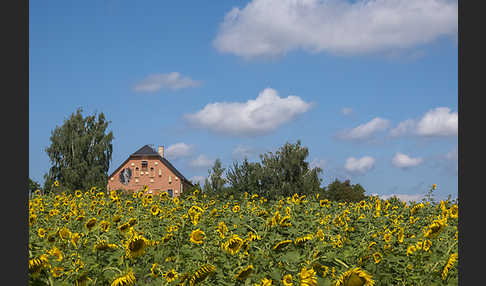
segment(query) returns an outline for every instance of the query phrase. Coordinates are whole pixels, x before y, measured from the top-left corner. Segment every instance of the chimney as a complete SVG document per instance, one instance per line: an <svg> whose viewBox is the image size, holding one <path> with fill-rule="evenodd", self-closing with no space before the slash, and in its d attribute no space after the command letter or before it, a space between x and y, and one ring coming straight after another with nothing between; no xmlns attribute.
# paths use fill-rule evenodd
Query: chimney
<svg viewBox="0 0 486 286"><path fill-rule="evenodd" d="M164 158L164 146L159 146L158 148L158 152L161 157Z"/></svg>

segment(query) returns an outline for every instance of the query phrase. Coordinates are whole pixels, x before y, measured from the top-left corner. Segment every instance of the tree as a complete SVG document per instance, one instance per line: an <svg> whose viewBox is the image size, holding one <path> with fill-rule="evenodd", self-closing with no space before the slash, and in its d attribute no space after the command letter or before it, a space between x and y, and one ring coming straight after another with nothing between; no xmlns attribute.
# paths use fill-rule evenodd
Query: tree
<svg viewBox="0 0 486 286"><path fill-rule="evenodd" d="M40 189L40 185L39 183L35 181L30 178L29 179L29 194L34 193L36 190Z"/></svg>
<svg viewBox="0 0 486 286"><path fill-rule="evenodd" d="M209 194L221 194L224 190L224 186L226 182L227 181L223 178L223 174L225 170L222 166L220 159L216 159L213 166L211 170L208 171L208 176L205 180L205 182L203 191Z"/></svg>
<svg viewBox="0 0 486 286"><path fill-rule="evenodd" d="M301 147L301 142L299 139L296 144L287 143L278 149L275 154L268 152L264 155L260 155L261 161L261 180L263 195L273 199L279 196L290 196L296 193L300 195L317 193L320 189L321 179L317 176L322 172L322 168L316 167L310 169L309 164L305 160L309 154L308 147Z"/></svg>
<svg viewBox="0 0 486 286"><path fill-rule="evenodd" d="M105 188L107 183L109 164L111 160L113 132L105 133L110 121L106 121L103 113L84 117L82 115L82 109L78 108L76 112L71 115L69 119L65 120L62 126L58 126L52 131L50 139L51 145L45 150L49 157L51 162L51 166L49 172L44 175L45 179L45 188L49 189L53 182L57 181L65 188L72 191L79 189L85 190L95 186L101 188Z"/></svg>
<svg viewBox="0 0 486 286"><path fill-rule="evenodd" d="M233 162L233 166L228 169L226 173L226 177L227 181L230 185L231 190L234 195L240 195L245 192L261 194L261 166L258 162L250 163L246 157L240 165L237 161Z"/></svg>
<svg viewBox="0 0 486 286"><path fill-rule="evenodd" d="M325 196L330 200L336 201L357 202L366 199L364 188L359 184L351 185L349 180L342 182L335 178L335 181L329 184L325 192Z"/></svg>

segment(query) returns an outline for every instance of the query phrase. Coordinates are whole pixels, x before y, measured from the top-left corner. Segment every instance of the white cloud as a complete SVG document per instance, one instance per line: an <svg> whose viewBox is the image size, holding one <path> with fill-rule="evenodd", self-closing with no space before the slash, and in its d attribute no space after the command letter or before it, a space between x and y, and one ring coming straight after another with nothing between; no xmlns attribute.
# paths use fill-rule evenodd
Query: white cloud
<svg viewBox="0 0 486 286"><path fill-rule="evenodd" d="M275 130L282 125L294 119L299 115L307 111L311 108L311 104L303 101L300 97L294 96L289 96L285 98L280 98L276 90L271 88L267 88L260 92L257 98L244 103L236 102L219 102L207 104L203 109L193 114L186 114L185 119L195 126L205 128L218 133L240 136L254 136L267 134Z"/></svg>
<svg viewBox="0 0 486 286"><path fill-rule="evenodd" d="M212 167L214 160L212 160L208 158L203 154L200 155L188 163L192 167L199 168L203 168Z"/></svg>
<svg viewBox="0 0 486 286"><path fill-rule="evenodd" d="M393 137L396 137L412 132L412 131L415 127L416 124L414 120L410 119L404 121L399 123L398 126L390 131L390 135Z"/></svg>
<svg viewBox="0 0 486 286"><path fill-rule="evenodd" d="M450 108L444 107L439 107L434 109L427 112L417 124L417 134L424 136L458 136L458 112L451 112Z"/></svg>
<svg viewBox="0 0 486 286"><path fill-rule="evenodd" d="M413 201L417 202L423 199L425 195L421 194L390 194L388 195L381 195L380 198L383 198L381 199L386 200L394 196L395 196L401 200L402 201L408 202ZM375 195L377 194L372 194Z"/></svg>
<svg viewBox="0 0 486 286"><path fill-rule="evenodd" d="M353 112L352 108L344 107L346 108L342 108L341 111L343 115L349 115Z"/></svg>
<svg viewBox="0 0 486 286"><path fill-rule="evenodd" d="M395 137L410 134L427 137L452 136L458 136L458 112L451 112L451 109L444 107L438 107L428 111L419 119L408 119L398 124L398 126L390 131L390 136Z"/></svg>
<svg viewBox="0 0 486 286"><path fill-rule="evenodd" d="M423 163L423 158L418 157L416 158L409 157L408 155L398 152L394 155L394 156L392 160L392 164L397 167L399 168L406 169L408 168L417 166Z"/></svg>
<svg viewBox="0 0 486 286"><path fill-rule="evenodd" d="M167 74L156 74L150 75L145 79L139 83L134 86L133 89L136 92L155 92L163 88L171 90L177 90L185 88L194 87L198 87L201 83L200 81L196 81L188 77L183 77L177 72L172 72Z"/></svg>
<svg viewBox="0 0 486 286"><path fill-rule="evenodd" d="M350 130L342 132L337 135L338 138L346 140L363 140L371 138L377 132L385 130L390 125L389 120L384 119L377 117L364 124L362 124Z"/></svg>
<svg viewBox="0 0 486 286"><path fill-rule="evenodd" d="M183 157L186 157L190 155L193 149L193 146L187 144L182 142L181 142L174 144L167 147L165 151L166 154L166 158L175 160L175 159Z"/></svg>
<svg viewBox="0 0 486 286"><path fill-rule="evenodd" d="M360 175L364 175L367 172L373 169L375 163L375 159L369 156L365 156L359 159L352 157L351 157L347 159L345 164L345 168L348 172Z"/></svg>
<svg viewBox="0 0 486 286"><path fill-rule="evenodd" d="M359 0L354 2L334 0L253 0L242 9L235 7L226 14L213 44L220 51L248 58L263 56L272 57L284 55L288 52L300 49L313 53L326 52L338 54L358 54L401 50L432 42L440 37L447 36L457 37L458 27L458 3L453 0Z"/></svg>

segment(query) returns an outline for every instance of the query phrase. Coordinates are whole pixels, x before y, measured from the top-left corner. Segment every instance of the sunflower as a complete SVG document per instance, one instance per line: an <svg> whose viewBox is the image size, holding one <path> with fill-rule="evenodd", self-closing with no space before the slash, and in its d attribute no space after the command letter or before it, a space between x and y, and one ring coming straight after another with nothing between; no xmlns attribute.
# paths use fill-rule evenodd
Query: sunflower
<svg viewBox="0 0 486 286"><path fill-rule="evenodd" d="M285 240L281 241L276 244L271 248L276 251L280 250L286 246L292 243L292 240Z"/></svg>
<svg viewBox="0 0 486 286"><path fill-rule="evenodd" d="M322 277L326 277L329 271L329 267L325 265L323 265L317 262L315 262L312 264L312 268L316 273L316 274L321 276Z"/></svg>
<svg viewBox="0 0 486 286"><path fill-rule="evenodd" d="M424 229L424 237L427 238L435 238L444 228L446 224L445 223L445 219L436 219L438 220L434 220L430 225L425 228Z"/></svg>
<svg viewBox="0 0 486 286"><path fill-rule="evenodd" d="M163 274L163 276L169 283L177 279L178 277L178 273L173 269L171 269L171 270Z"/></svg>
<svg viewBox="0 0 486 286"><path fill-rule="evenodd" d="M58 180L55 180L53 184L55 187L58 187L60 184Z"/></svg>
<svg viewBox="0 0 486 286"><path fill-rule="evenodd" d="M135 233L125 244L126 255L129 259L133 259L145 253L145 248L149 245L149 241L141 235Z"/></svg>
<svg viewBox="0 0 486 286"><path fill-rule="evenodd" d="M236 213L240 211L240 206L239 205L234 205L236 206L233 206L232 210L235 214Z"/></svg>
<svg viewBox="0 0 486 286"><path fill-rule="evenodd" d="M431 246L432 246L432 242L429 240L425 240L423 244L423 250L427 252L429 251Z"/></svg>
<svg viewBox="0 0 486 286"><path fill-rule="evenodd" d="M99 240L94 244L93 249L93 251L97 251L108 250L118 248L116 244L110 244L105 240Z"/></svg>
<svg viewBox="0 0 486 286"><path fill-rule="evenodd" d="M77 198L81 198L82 194L82 191L80 190L75 190L75 195Z"/></svg>
<svg viewBox="0 0 486 286"><path fill-rule="evenodd" d="M228 232L228 229L226 225L223 221L220 221L217 228L217 231L220 237L223 239L225 238L225 233Z"/></svg>
<svg viewBox="0 0 486 286"><path fill-rule="evenodd" d="M100 230L103 232L108 232L109 229L111 224L110 223L110 222L104 220L100 222Z"/></svg>
<svg viewBox="0 0 486 286"><path fill-rule="evenodd" d="M329 200L327 199L323 199L325 200L320 200L320 207L325 207L329 208L331 204Z"/></svg>
<svg viewBox="0 0 486 286"><path fill-rule="evenodd" d="M449 216L452 218L458 218L458 206L459 205L455 204L454 205L453 204L449 210Z"/></svg>
<svg viewBox="0 0 486 286"><path fill-rule="evenodd" d="M125 274L118 277L112 282L110 286L129 286L134 285L134 284L136 281L136 279L133 273L133 269L129 269L128 273Z"/></svg>
<svg viewBox="0 0 486 286"><path fill-rule="evenodd" d="M37 234L38 232L38 236L41 238L44 238L46 234L46 230L43 228L39 228Z"/></svg>
<svg viewBox="0 0 486 286"><path fill-rule="evenodd" d="M301 283L299 284L302 286L315 286L319 285L317 283L316 272L312 268L308 270L307 270L306 267L302 268L300 274L299 273Z"/></svg>
<svg viewBox="0 0 486 286"><path fill-rule="evenodd" d="M157 263L153 263L150 269L151 274L150 275L154 278L158 277L160 274L160 268L159 270L158 265Z"/></svg>
<svg viewBox="0 0 486 286"><path fill-rule="evenodd" d="M255 284L255 286L271 286L272 284L272 280L265 277L261 280L261 283L259 284Z"/></svg>
<svg viewBox="0 0 486 286"><path fill-rule="evenodd" d="M375 264L379 263L382 259L383 257L381 253L379 252L375 252L373 255L373 257Z"/></svg>
<svg viewBox="0 0 486 286"><path fill-rule="evenodd" d="M57 248L58 247L53 247L52 249L48 251L49 255L53 256L57 258L57 261L62 261L63 257L63 255L62 251Z"/></svg>
<svg viewBox="0 0 486 286"><path fill-rule="evenodd" d="M288 215L285 216L281 219L279 223L281 227L282 226L291 226L290 220L290 216Z"/></svg>
<svg viewBox="0 0 486 286"><path fill-rule="evenodd" d="M248 266L243 268L235 275L235 279L240 280L244 280L252 273L254 269L253 265L248 265Z"/></svg>
<svg viewBox="0 0 486 286"><path fill-rule="evenodd" d="M193 275L190 277L189 281L189 285L192 286L202 281L212 273L215 271L216 267L210 264L206 264L195 271ZM184 282L187 276L183 274L183 277L181 277L182 282Z"/></svg>
<svg viewBox="0 0 486 286"><path fill-rule="evenodd" d="M56 267L51 268L51 270L50 271L54 278L56 278L61 277L64 273L64 268L56 266Z"/></svg>
<svg viewBox="0 0 486 286"><path fill-rule="evenodd" d="M411 255L412 254L417 250L415 246L416 245L409 245L406 252L407 256Z"/></svg>
<svg viewBox="0 0 486 286"><path fill-rule="evenodd" d="M151 215L156 216L160 214L160 210L156 204L154 204L153 206L152 204L150 211Z"/></svg>
<svg viewBox="0 0 486 286"><path fill-rule="evenodd" d="M399 230L397 234L397 238L399 243L402 243L404 240L404 230L403 228L399 228Z"/></svg>
<svg viewBox="0 0 486 286"><path fill-rule="evenodd" d="M64 227L61 230L60 228L59 235L62 240L66 240L70 239L72 234L70 230L68 228Z"/></svg>
<svg viewBox="0 0 486 286"><path fill-rule="evenodd" d="M311 234L307 234L307 235L300 237L296 238L294 242L295 245L302 245L308 241L313 239L313 235Z"/></svg>
<svg viewBox="0 0 486 286"><path fill-rule="evenodd" d="M204 236L205 238L205 233L198 228L198 229L192 231L191 235L190 236L190 241L193 243L198 244L202 244L203 242Z"/></svg>
<svg viewBox="0 0 486 286"><path fill-rule="evenodd" d="M87 230L90 230L96 225L97 219L93 217L93 218L90 219L86 222L85 227L89 229Z"/></svg>
<svg viewBox="0 0 486 286"><path fill-rule="evenodd" d="M80 233L73 233L71 236L71 242L75 248L78 248L79 245L78 244L80 237L81 239L82 234Z"/></svg>
<svg viewBox="0 0 486 286"><path fill-rule="evenodd" d="M389 243L391 240L392 236L390 232L388 231L384 234L383 238L386 243Z"/></svg>
<svg viewBox="0 0 486 286"><path fill-rule="evenodd" d="M283 282L284 286L292 286L293 284L293 278L291 274L286 274L282 279L282 284Z"/></svg>
<svg viewBox="0 0 486 286"><path fill-rule="evenodd" d="M441 276L442 280L445 280L447 277L449 271L457 260L458 257L458 253L452 253L449 258L447 262L442 271Z"/></svg>
<svg viewBox="0 0 486 286"><path fill-rule="evenodd" d="M371 275L357 267L358 268L353 268L347 271L340 275L335 284L335 286L373 286L374 284L374 280L373 280Z"/></svg>
<svg viewBox="0 0 486 286"><path fill-rule="evenodd" d="M35 277L36 276L40 273L42 269L48 266L48 258L46 254L44 254L37 258L30 259L28 263L28 270L31 275Z"/></svg>
<svg viewBox="0 0 486 286"><path fill-rule="evenodd" d="M121 221L121 216L119 215L114 215L112 218L112 222L115 223L117 223Z"/></svg>
<svg viewBox="0 0 486 286"><path fill-rule="evenodd" d="M122 223L119 227L118 225L118 230L123 233L127 231L131 228L130 225L131 224L125 223L123 225Z"/></svg>
<svg viewBox="0 0 486 286"><path fill-rule="evenodd" d="M237 234L233 234L233 236L227 241L221 245L222 249L224 249L224 250L232 255L236 254L240 249L244 242L242 238L240 238Z"/></svg>
<svg viewBox="0 0 486 286"><path fill-rule="evenodd" d="M128 225L129 223L130 227L133 227L136 223L137 225L137 219L135 218L131 218L128 220Z"/></svg>

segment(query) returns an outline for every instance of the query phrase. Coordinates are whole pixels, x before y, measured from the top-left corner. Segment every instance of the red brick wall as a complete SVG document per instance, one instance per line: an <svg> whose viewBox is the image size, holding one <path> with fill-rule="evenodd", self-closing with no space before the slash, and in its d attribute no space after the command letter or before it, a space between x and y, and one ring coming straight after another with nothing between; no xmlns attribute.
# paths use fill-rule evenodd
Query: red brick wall
<svg viewBox="0 0 486 286"><path fill-rule="evenodd" d="M174 196L179 196L181 192L181 178L179 178L166 166L158 159L152 158L138 158L134 159L130 159L110 177L108 179L108 191L122 189L129 191L138 191L143 189L144 185L148 186L149 191L151 191L154 195L172 188ZM127 185L121 183L119 177L121 171L126 168L131 168L132 177ZM147 171L142 171L142 161L148 161ZM183 191L188 189L186 183L183 187ZM138 166L138 172L135 170ZM153 167L153 173L151 170Z"/></svg>

